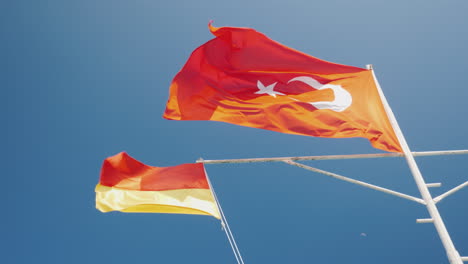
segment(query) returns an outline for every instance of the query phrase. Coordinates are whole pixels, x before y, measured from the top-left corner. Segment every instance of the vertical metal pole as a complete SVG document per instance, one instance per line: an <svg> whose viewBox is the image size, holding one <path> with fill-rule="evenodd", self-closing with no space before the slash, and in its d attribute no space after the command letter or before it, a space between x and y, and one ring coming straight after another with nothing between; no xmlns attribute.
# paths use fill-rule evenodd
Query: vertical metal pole
<svg viewBox="0 0 468 264"><path fill-rule="evenodd" d="M384 95L375 75L371 65L367 65L367 69L372 70L373 77L387 115L399 141L408 164L414 179L421 194L423 199L426 203L426 206L445 249L450 263L453 264L464 264L453 243L431 195L422 175L412 154L401 130L391 109Z"/></svg>

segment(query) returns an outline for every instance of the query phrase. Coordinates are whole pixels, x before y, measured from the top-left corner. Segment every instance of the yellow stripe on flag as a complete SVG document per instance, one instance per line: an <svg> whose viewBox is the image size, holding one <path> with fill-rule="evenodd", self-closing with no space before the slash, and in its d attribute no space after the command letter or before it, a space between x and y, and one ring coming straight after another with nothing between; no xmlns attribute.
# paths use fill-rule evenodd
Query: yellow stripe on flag
<svg viewBox="0 0 468 264"><path fill-rule="evenodd" d="M165 213L187 214L210 215L220 220L220 214L213 196L211 190L207 189L182 189L158 191L147 191L129 190L105 186L98 184L95 189L96 193L96 208L103 212L115 211L130 212L142 212Z"/></svg>

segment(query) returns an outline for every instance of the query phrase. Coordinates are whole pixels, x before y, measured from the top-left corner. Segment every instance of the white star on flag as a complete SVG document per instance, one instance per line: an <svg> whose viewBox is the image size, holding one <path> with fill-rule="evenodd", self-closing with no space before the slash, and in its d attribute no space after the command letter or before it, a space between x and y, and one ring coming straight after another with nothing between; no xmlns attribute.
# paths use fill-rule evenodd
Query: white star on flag
<svg viewBox="0 0 468 264"><path fill-rule="evenodd" d="M257 85L259 91L255 92L255 94L267 94L276 98L276 95L286 95L282 93L281 92L277 92L273 90L275 85L278 83L276 82L265 87L262 82L258 80Z"/></svg>

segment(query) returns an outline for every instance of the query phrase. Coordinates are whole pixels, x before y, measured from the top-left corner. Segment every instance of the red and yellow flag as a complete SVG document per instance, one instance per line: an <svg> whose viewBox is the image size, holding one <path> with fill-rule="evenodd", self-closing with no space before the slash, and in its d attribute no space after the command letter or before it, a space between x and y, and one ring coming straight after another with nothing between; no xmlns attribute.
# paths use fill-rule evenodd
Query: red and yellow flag
<svg viewBox="0 0 468 264"><path fill-rule="evenodd" d="M99 184L96 187L96 208L103 212L115 211L130 212L144 212L190 214L211 215L220 220L220 214L209 184L206 177L203 164L186 164L170 167L155 167L146 165L134 159L124 152L122 152L114 156L105 159L102 167Z"/></svg>
<svg viewBox="0 0 468 264"><path fill-rule="evenodd" d="M210 30L216 37L194 50L183 68L175 77L170 87L170 94L163 118L175 120L210 120L292 134L332 138L363 137L368 139L375 148L393 152L401 152L401 147L387 117L370 70L323 61L280 44L253 29L229 27L216 28L209 25Z"/></svg>

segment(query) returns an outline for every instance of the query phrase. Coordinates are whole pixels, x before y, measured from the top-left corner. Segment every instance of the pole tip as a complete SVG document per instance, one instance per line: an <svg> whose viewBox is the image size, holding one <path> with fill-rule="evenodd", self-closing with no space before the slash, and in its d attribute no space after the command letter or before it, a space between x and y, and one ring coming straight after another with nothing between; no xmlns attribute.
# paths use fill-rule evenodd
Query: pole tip
<svg viewBox="0 0 468 264"><path fill-rule="evenodd" d="M366 67L366 69L371 70L373 70L373 65L371 64L367 64Z"/></svg>

